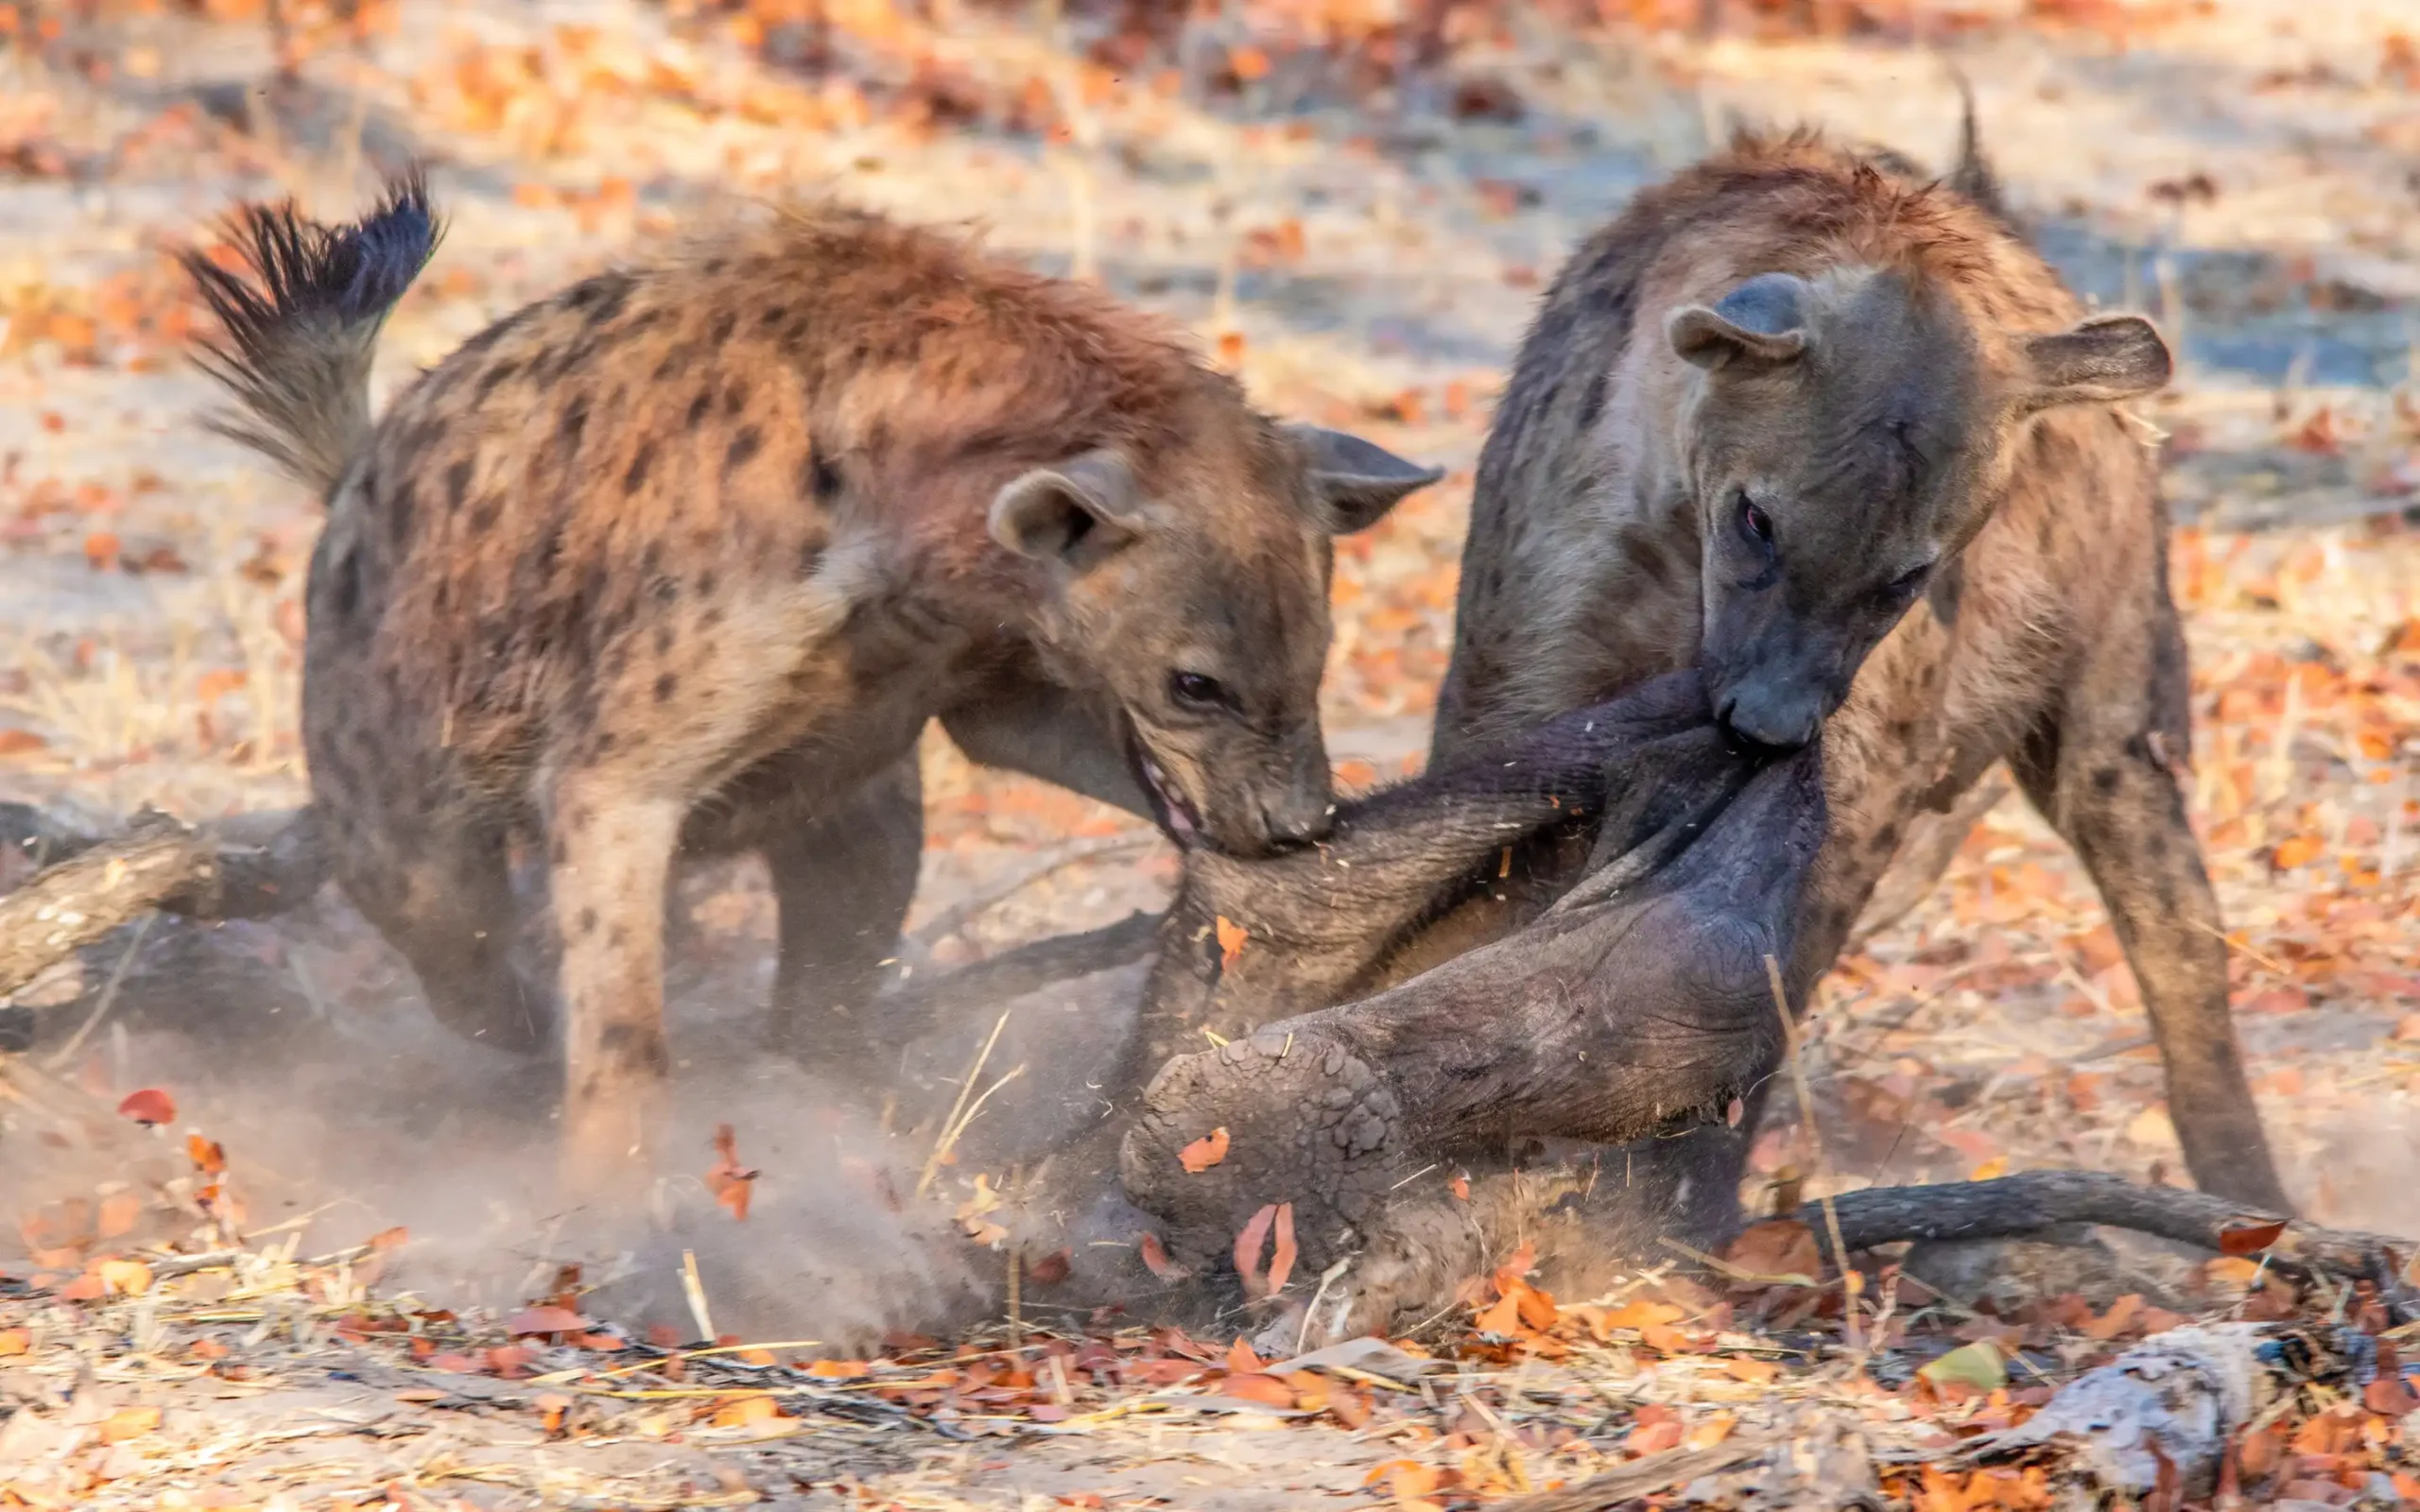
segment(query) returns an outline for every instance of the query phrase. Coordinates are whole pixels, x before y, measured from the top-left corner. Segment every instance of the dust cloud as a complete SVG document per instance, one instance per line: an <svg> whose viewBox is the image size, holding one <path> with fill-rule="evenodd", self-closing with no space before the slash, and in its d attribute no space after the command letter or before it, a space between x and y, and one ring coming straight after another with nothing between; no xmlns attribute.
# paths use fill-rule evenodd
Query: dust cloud
<svg viewBox="0 0 2420 1512"><path fill-rule="evenodd" d="M947 1332L995 1311L1007 1254L970 1241L955 1218L977 1170L1009 1172L1081 1121L1131 1018L1140 975L1130 969L996 1004L948 1005L925 1034L899 1045L895 1084L875 1088L823 1075L762 1046L772 952L752 929L690 938L667 973L678 1106L666 1175L613 1214L566 1206L554 1179L560 1072L555 1057L503 1055L458 1038L429 1015L400 962L333 893L273 924L154 921L107 1015L62 1063L57 1054L91 1019L125 936L84 963L83 991L43 1011L31 1056L91 1117L7 1131L0 1210L67 1216L130 1189L147 1201L142 1228L112 1244L164 1240L194 1227L162 1197L193 1172L183 1143L191 1132L220 1142L253 1247L293 1242L300 1256L324 1255L402 1225L409 1239L386 1257L381 1291L418 1294L432 1306L509 1308L553 1292L560 1266L579 1265L585 1314L640 1335L665 1328L684 1343L703 1332L682 1281L685 1256L694 1256L713 1332L755 1340L817 1340L834 1352L876 1349L886 1334ZM947 1110L996 1024L977 1089L994 1088L953 1156L918 1194ZM707 1181L717 1125L731 1125L740 1164L756 1172L744 1222L717 1202ZM128 1091L162 1088L178 1107L174 1125L149 1131L107 1112ZM744 875L702 913L752 914ZM0 1239L0 1264L25 1265L41 1234Z"/></svg>

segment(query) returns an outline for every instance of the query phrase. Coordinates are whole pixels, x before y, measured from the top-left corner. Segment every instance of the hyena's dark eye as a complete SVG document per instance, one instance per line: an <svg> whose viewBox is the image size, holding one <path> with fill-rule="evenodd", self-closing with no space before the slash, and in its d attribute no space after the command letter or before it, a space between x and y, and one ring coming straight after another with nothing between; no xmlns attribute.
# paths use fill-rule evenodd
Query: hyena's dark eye
<svg viewBox="0 0 2420 1512"><path fill-rule="evenodd" d="M1198 673L1178 671L1169 676L1169 696L1179 705L1204 709L1221 707L1227 702L1227 692L1216 679Z"/></svg>
<svg viewBox="0 0 2420 1512"><path fill-rule="evenodd" d="M1744 538L1753 543L1770 548L1774 541L1772 522L1766 511L1744 494L1740 496L1737 520L1739 530Z"/></svg>
<svg viewBox="0 0 2420 1512"><path fill-rule="evenodd" d="M1902 606L1910 601L1924 586L1932 569L1932 564L1927 563L1903 574L1886 586L1879 595L1886 605L1893 607Z"/></svg>

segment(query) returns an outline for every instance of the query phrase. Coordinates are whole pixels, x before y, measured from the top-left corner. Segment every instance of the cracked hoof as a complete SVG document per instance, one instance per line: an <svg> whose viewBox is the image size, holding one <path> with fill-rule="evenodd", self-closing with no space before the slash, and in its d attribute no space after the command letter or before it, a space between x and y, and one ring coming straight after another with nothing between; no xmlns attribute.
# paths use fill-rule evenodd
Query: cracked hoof
<svg viewBox="0 0 2420 1512"><path fill-rule="evenodd" d="M1357 1246L1367 1225L1378 1216L1391 1186L1415 1165L1397 1096L1382 1075L1326 1031L1278 1028L1168 1062L1147 1090L1142 1113L1119 1151L1122 1180L1133 1202L1169 1222L1174 1249L1189 1263L1208 1263L1231 1254L1236 1235L1263 1205L1291 1203L1300 1255L1293 1275L1314 1277L1328 1262ZM1179 1152L1221 1126L1228 1131L1227 1153L1218 1164L1198 1173L1185 1171Z"/></svg>

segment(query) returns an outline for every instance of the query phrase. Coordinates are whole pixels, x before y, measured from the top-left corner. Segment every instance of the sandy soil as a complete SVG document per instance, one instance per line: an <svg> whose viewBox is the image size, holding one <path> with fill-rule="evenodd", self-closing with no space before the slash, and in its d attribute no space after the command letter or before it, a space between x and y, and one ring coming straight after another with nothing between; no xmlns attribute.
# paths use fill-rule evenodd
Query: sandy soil
<svg viewBox="0 0 2420 1512"><path fill-rule="evenodd" d="M191 314L165 257L235 198L287 191L331 215L359 204L378 168L426 156L453 230L382 349L389 387L502 313L738 196L821 186L913 217L979 216L998 246L1049 268L1084 270L1197 326L1271 408L1354 425L1453 474L1343 554L1326 713L1342 776L1367 784L1416 765L1449 640L1455 561L1489 402L1540 284L1575 239L1740 113L1823 126L1945 162L1958 106L1940 57L1899 42L1786 43L1565 33L1527 22L1461 54L1456 79L1346 103L1293 57L1219 105L1083 72L1033 31L872 26L840 38L859 85L771 68L713 26L608 0L502 8L400 0L391 31L357 51L334 45L269 89L263 30L165 14L70 24L55 45L0 59L0 795L110 816L153 801L191 817L295 804L305 790L294 732L296 592L318 522L311 502L194 424L210 395L177 352ZM2083 23L1948 31L2012 197L2080 289L2160 315L2185 359L2179 385L2145 411L2167 435L2201 701L2197 811L2234 930L2239 1022L2290 1182L2316 1218L2411 1231L2420 1066L2410 772L2420 719L2415 541L2400 512L2420 501L2412 302L2420 293L2420 84L2401 4L2226 0L2166 11L2070 6ZM454 1042L424 1020L394 961L335 901L276 929L235 927L278 988L187 1016L134 993L64 1067L113 1091L162 1084L253 1171L264 1222L304 1215L312 1253L405 1221L428 1243L404 1273L422 1293L502 1301L562 1236L529 1159L548 1131L548 1074ZM2011 798L1979 829L1941 894L1842 964L1813 1010L1815 1069L1835 1179L1859 1186L2053 1163L2178 1175L2141 1013L2088 883L2048 831ZM914 1327L995 1265L932 1214L868 1215L849 1171L899 1159L797 1072L737 1053L768 972L769 904L744 867L694 886L701 949L680 981L685 1119L733 1123L763 1178L760 1226L711 1251L756 1325ZM971 771L937 738L926 751L931 836L914 927L1016 878L1069 838L1124 833L1122 817L1026 782ZM1336 1430L1190 1432L1131 1493L1237 1509L1350 1490L1386 1450ZM935 965L1152 904L1174 873L1167 850L1146 837L1014 891L934 945ZM198 1383L145 1383L199 1423L329 1420L368 1486L454 1437L521 1457L510 1437L403 1425L391 1448L321 1364L306 1403ZM975 1450L899 1454L883 1494L912 1506L921 1485L988 1506L1111 1485L1073 1439L994 1465ZM919 66L982 98L1078 100L1059 145L982 119L937 129L903 107ZM113 955L32 997L47 1053L84 1022ZM0 1200L36 1202L107 1172L37 1168L9 1158ZM1779 1109L1752 1185L1814 1162ZM140 978L169 975L191 943L168 929L140 946ZM1051 1046L1107 1032L1086 1017L1018 1052L1046 1074ZM702 1189L667 1196L692 1221L715 1211ZM695 1448L677 1473L719 1486Z"/></svg>

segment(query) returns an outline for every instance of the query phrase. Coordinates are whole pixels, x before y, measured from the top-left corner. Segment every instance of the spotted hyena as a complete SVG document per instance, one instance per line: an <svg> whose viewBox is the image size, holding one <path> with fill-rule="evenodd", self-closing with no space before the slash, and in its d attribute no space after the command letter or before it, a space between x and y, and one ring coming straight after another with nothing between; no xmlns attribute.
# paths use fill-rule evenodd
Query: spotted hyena
<svg viewBox="0 0 2420 1512"><path fill-rule="evenodd" d="M1166 328L1092 288L1005 266L955 237L844 208L811 207L746 217L519 310L470 340L372 418L365 384L380 322L434 250L439 226L422 183L409 180L358 224L322 228L284 208L244 211L234 226L250 278L188 260L226 333L207 362L243 406L227 427L323 495L329 516L309 574L302 723L321 836L347 893L412 963L437 1013L470 1032L524 1047L544 1041L552 1010L510 965L509 851L524 840L544 859L560 960L566 1150L575 1176L596 1178L646 1153L666 1095L661 968L664 895L674 856L761 850L784 916L777 1002L819 1053L863 1032L840 1008L893 938L920 850L913 745L937 715L982 757L1037 769L1155 815L1177 834L1243 856L1319 838L1329 825L1330 785L1315 698L1327 642L1331 535L1366 526L1434 476L1351 436L1271 421Z"/></svg>
<svg viewBox="0 0 2420 1512"><path fill-rule="evenodd" d="M1439 760L1673 667L1702 667L1714 712L1740 741L1788 747L1823 736L1831 828L1795 950L1795 979L1808 983L1832 962L1893 856L2006 757L2030 798L2076 849L2108 904L2166 1061L2169 1106L2192 1175L2205 1189L2274 1210L2284 1203L2229 1020L2223 934L2177 780L2190 751L2186 648L2165 575L2169 525L2153 452L2118 404L2166 383L2171 359L2156 330L2137 316L2089 316L2000 210L1972 136L1947 182L1926 181L1899 159L1853 151L1810 133L1752 137L1651 190L1582 247L1545 296L1482 455L1461 581L1455 651L1434 742Z"/></svg>

